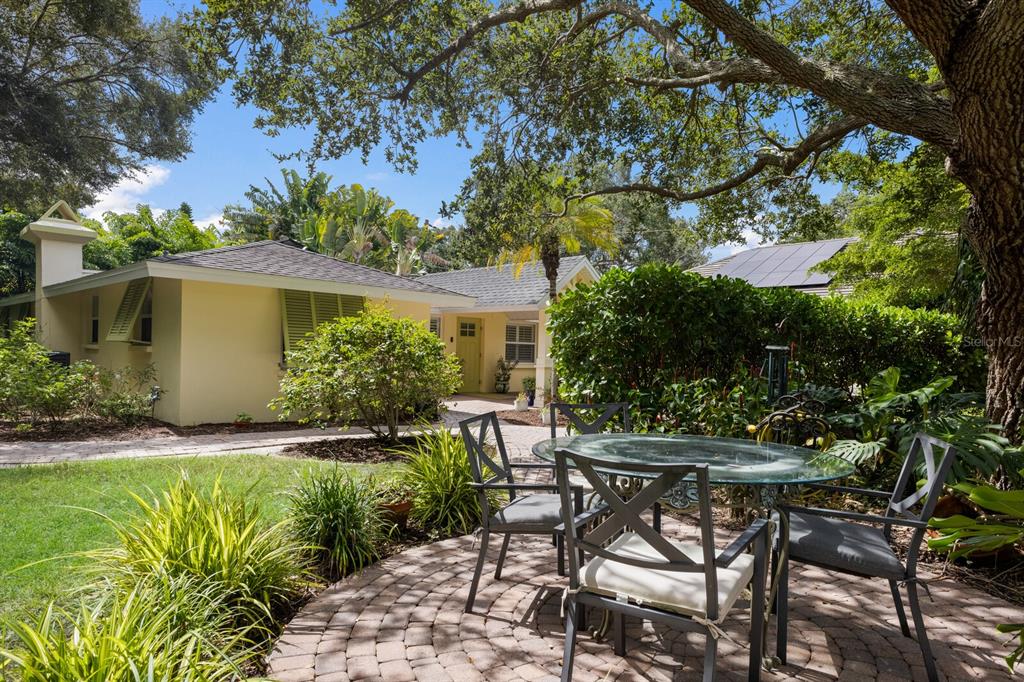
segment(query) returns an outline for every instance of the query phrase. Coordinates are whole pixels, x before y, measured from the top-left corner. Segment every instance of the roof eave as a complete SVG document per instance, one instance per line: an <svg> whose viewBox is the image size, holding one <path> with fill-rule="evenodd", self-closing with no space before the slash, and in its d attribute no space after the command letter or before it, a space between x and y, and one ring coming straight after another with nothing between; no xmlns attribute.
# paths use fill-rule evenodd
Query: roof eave
<svg viewBox="0 0 1024 682"><path fill-rule="evenodd" d="M142 277L151 277L285 289L291 289L417 302L423 302L447 306L470 306L475 302L474 298L452 293L417 291L314 279L257 273L154 261L143 261L124 268L104 272L49 286L44 289L46 296L55 296L128 281Z"/></svg>
<svg viewBox="0 0 1024 682"><path fill-rule="evenodd" d="M20 294L16 294L8 297L0 298L0 308L27 303L34 302L35 298L35 292L25 292Z"/></svg>

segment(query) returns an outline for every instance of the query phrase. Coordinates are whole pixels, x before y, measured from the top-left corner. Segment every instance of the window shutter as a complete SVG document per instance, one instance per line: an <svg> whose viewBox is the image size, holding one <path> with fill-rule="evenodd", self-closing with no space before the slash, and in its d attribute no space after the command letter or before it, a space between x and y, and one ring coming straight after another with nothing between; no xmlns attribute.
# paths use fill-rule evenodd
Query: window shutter
<svg viewBox="0 0 1024 682"><path fill-rule="evenodd" d="M143 305L150 286L150 278L131 281L128 285L107 336L107 341L114 341L129 342L134 325Z"/></svg>
<svg viewBox="0 0 1024 682"><path fill-rule="evenodd" d="M287 290L282 290L283 314L283 334L286 352L291 351L296 343L314 331L315 327L312 297L310 292Z"/></svg>
<svg viewBox="0 0 1024 682"><path fill-rule="evenodd" d="M312 294L313 298L315 326L318 326L323 323L340 317L342 312L338 296L329 293L316 292Z"/></svg>
<svg viewBox="0 0 1024 682"><path fill-rule="evenodd" d="M364 308L364 300L362 297L345 295L340 295L338 298L340 305L342 316L355 316L360 314Z"/></svg>

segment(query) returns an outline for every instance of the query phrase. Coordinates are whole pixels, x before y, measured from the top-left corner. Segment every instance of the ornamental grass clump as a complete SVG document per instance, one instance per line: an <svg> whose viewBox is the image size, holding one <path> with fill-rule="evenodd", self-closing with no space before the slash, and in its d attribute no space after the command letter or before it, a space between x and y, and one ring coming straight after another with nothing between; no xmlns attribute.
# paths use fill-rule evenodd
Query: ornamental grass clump
<svg viewBox="0 0 1024 682"><path fill-rule="evenodd" d="M476 490L471 487L473 480L467 453L462 439L443 427L427 427L417 436L414 444L397 450L407 460L403 476L414 494L410 517L416 523L436 536L448 536L469 532L479 524L481 511Z"/></svg>
<svg viewBox="0 0 1024 682"><path fill-rule="evenodd" d="M23 682L50 682L54 680L83 680L100 682L187 681L212 682L244 678L243 669L254 659L256 652L248 642L245 630L233 630L224 611L219 608L213 591L189 581L178 581L173 589L144 580L128 590L105 590L97 601L85 603L75 612L61 609L50 604L37 621L10 623L0 641L10 643L10 649L0 649L0 676L5 679L8 671Z"/></svg>
<svg viewBox="0 0 1024 682"><path fill-rule="evenodd" d="M339 467L323 471L308 471L299 485L289 493L291 529L298 541L311 547L320 573L326 578L334 580L359 570L376 560L393 527L384 518L376 490L369 482L355 479Z"/></svg>
<svg viewBox="0 0 1024 682"><path fill-rule="evenodd" d="M172 585L179 580L190 580L229 615L233 626L273 630L275 615L285 611L295 602L309 583L307 548L293 538L286 523L269 524L262 518L260 506L245 493L231 494L216 480L209 491L201 491L184 474L173 486L151 501L133 494L139 513L124 522L106 518L118 537L118 546L85 553L95 564L95 570L118 589L127 592L139 583Z"/></svg>

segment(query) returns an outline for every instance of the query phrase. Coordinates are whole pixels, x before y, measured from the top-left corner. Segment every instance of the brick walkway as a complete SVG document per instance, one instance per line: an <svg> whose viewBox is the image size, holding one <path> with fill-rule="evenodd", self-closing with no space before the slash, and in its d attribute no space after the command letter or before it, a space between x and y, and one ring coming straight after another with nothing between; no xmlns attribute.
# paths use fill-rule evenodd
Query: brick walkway
<svg viewBox="0 0 1024 682"><path fill-rule="evenodd" d="M491 579L498 542L494 541L473 615L462 613L475 555L473 537L466 536L408 550L332 586L302 610L283 633L271 657L271 677L282 682L304 681L331 682L365 679L402 680L554 680L559 673L564 630L558 613L561 593L566 581L555 576L552 544L540 539L514 539L501 582ZM891 680L926 679L917 642L900 634L886 583L833 575L817 569L794 565L792 589L789 665L761 676L766 680ZM1020 611L991 596L949 581L940 581L931 586L933 601L924 600L926 620L940 669L948 680L1010 680L1002 660L1004 636L994 633L995 623L1020 617ZM574 679L580 680L688 680L701 678L703 638L633 621L628 629L627 657L615 657L610 644L580 635ZM747 650L723 638L719 646L719 680L746 680ZM746 612L737 608L726 621L726 631L741 643L750 624ZM686 528L674 520L665 525L669 534L686 537Z"/></svg>

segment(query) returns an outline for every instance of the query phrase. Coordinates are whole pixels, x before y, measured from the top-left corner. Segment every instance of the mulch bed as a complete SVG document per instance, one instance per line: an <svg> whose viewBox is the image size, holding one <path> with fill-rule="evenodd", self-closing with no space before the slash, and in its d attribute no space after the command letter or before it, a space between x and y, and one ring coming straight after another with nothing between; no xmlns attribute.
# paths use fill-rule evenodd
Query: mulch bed
<svg viewBox="0 0 1024 682"><path fill-rule="evenodd" d="M500 421L510 424L533 426L546 426L542 421L541 410L532 408L524 411L510 410L495 412ZM559 426L567 426L568 422L567 418L560 415L557 422Z"/></svg>
<svg viewBox="0 0 1024 682"><path fill-rule="evenodd" d="M414 436L399 437L398 444L389 443L372 437L344 438L329 439L302 443L287 446L283 451L285 455L349 463L372 464L403 461L402 455L393 450L411 445L416 441Z"/></svg>
<svg viewBox="0 0 1024 682"><path fill-rule="evenodd" d="M109 441L131 441L157 438L228 434L243 432L269 432L288 431L309 428L296 422L283 422L255 423L240 428L231 423L204 424L182 427L147 418L138 424L128 426L114 422L92 419L76 419L54 424L42 423L27 431L17 431L15 422L0 422L0 442L57 442L102 440Z"/></svg>

